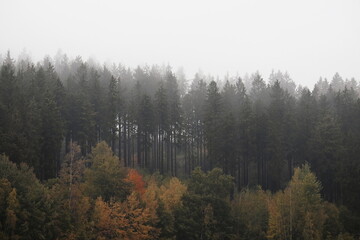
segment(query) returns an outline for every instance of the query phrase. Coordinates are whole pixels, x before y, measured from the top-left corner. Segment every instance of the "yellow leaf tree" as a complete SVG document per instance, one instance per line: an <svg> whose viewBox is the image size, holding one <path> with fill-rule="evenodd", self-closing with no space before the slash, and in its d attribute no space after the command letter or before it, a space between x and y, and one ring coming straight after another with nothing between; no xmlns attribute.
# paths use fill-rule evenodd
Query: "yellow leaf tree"
<svg viewBox="0 0 360 240"><path fill-rule="evenodd" d="M284 192L279 192L273 196L268 205L269 212L268 239L295 239L315 239L313 240L321 239L326 218L323 201L320 194L321 186L316 177L311 171L309 165L305 164L300 168L295 169L292 179Z"/></svg>
<svg viewBox="0 0 360 240"><path fill-rule="evenodd" d="M143 206L137 193L132 192L124 202L118 202L114 201L109 203L103 201L102 198L97 198L94 211L94 225L98 239L111 239L118 240L122 239L127 240L138 240L157 239L159 232L159 230L152 225L152 218L151 209Z"/></svg>

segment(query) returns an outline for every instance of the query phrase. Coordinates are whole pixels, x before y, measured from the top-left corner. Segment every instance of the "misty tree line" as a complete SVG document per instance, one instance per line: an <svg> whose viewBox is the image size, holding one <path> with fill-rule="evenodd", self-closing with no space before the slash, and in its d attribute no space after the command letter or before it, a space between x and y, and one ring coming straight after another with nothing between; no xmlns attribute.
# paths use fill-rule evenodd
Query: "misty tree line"
<svg viewBox="0 0 360 240"><path fill-rule="evenodd" d="M335 74L332 80L320 79L312 90L295 85L287 73L272 72L267 83L258 72L246 77L226 77L222 80L196 73L191 82L187 82L182 71L176 73L169 67L148 66L131 69L121 65L99 66L90 61L86 62L79 57L71 61L64 55L58 55L53 61L46 57L43 62L35 64L27 59L14 62L8 53L1 66L0 83L0 153L5 153L15 163L25 162L32 166L37 176L42 180L57 177L64 156L71 142L78 142L83 155L88 154L97 143L104 140L119 157L124 167L134 167L173 176L187 176L198 166L207 171L219 166L225 173L233 176L238 189L249 186L259 185L264 189L275 191L284 187L293 174L293 169L307 162L323 184L323 194L326 200L345 205L360 214L357 201L360 197L360 112L359 85L355 79L343 80L339 74Z"/></svg>

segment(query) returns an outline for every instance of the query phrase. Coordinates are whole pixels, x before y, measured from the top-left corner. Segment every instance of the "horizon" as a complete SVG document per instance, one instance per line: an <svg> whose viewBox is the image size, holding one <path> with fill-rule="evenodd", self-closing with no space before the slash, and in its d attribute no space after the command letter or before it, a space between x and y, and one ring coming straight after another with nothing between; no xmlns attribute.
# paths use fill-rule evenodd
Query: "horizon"
<svg viewBox="0 0 360 240"><path fill-rule="evenodd" d="M46 54L43 58L39 59L34 59L31 53L24 48L21 53L16 56L14 56L10 50L6 50L6 54L0 53L0 60L3 61L6 57L6 56L9 51L11 59L16 63L23 60L29 61L35 65L39 63L42 64L45 59L48 59L55 66L55 59L57 54L65 55L69 59L69 63L79 57L86 63L93 67L99 68L106 67L109 69L114 65L117 67L120 65L133 71L138 67L144 68L153 66L158 67L161 69L169 66L175 74L180 70L182 75L184 72L189 85L193 79L194 80L195 76L198 75L207 82L213 80L222 85L218 86L222 88L226 80L230 80L230 83L234 83L239 76L243 81L251 78L254 74L259 73L260 75L266 83L266 84L270 84L270 79L271 75L279 73L283 74L287 74L290 78L296 85L296 89L300 88L301 89L306 88L312 91L319 80L323 80L328 82L330 84L334 76L337 74L345 81L355 79L360 85L360 81L353 77L345 77L338 72L334 72L334 74L328 77L321 75L311 86L303 85L292 78L291 74L287 71L282 71L279 69L273 69L266 75L258 70L251 72L246 72L241 74L238 72L235 74L231 74L228 72L221 76L219 75L213 75L203 72L201 68L190 76L186 74L186 69L181 66L176 68L168 63L156 64L149 64L145 63L141 65L139 64L132 66L126 65L126 63L118 62L119 63L109 61L101 62L94 56L89 56L86 60L80 55L74 56L70 56L64 52L60 49L58 49L57 53L53 56Z"/></svg>

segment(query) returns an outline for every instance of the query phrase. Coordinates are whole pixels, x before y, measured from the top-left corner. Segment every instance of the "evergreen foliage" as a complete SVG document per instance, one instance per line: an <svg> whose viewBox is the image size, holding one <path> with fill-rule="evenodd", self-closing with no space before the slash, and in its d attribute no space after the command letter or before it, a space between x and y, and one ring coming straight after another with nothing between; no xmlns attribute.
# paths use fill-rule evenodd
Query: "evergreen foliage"
<svg viewBox="0 0 360 240"><path fill-rule="evenodd" d="M98 201L99 208L111 210L119 202L134 201L141 207L147 204L157 208L150 215L158 215L151 232L161 238L170 238L184 234L189 238L229 238L241 233L243 238L314 238L344 238L359 235L360 223L360 147L360 114L359 85L355 79L343 79L337 72L330 81L321 78L312 90L296 85L287 73L272 72L267 83L259 72L243 78L227 76L224 81L197 73L189 83L182 71L174 72L170 67L142 66L132 69L122 66L97 66L78 57L70 61L65 55L57 56L53 63L48 57L36 65L30 61L14 62L9 52L0 66L0 127L1 181L1 238L49 239L62 238L92 239L94 202ZM293 232L276 228L290 213L285 209L291 198L289 192L294 181L304 181L296 171L305 172L312 171L323 186L317 191L323 199L318 205L326 205L322 212L299 212L301 207L294 209ZM185 191L181 182L174 185L177 189L173 199L163 192L158 181L150 186L158 192L154 197L144 189L135 191L141 195L132 197L134 179L129 181L127 171L129 167L138 169L140 173L153 174L157 172L166 177L190 178ZM232 215L229 197L240 204L251 205L247 199L262 201L254 216L238 205L234 209L240 214L245 214L255 226L249 226L243 218ZM269 200L268 219L262 202ZM250 190L259 188L274 194ZM200 234L186 228L201 229ZM306 163L310 166L295 170ZM157 228L167 229L159 233ZM245 199L236 199L239 195ZM223 222L230 226L222 226Z"/></svg>

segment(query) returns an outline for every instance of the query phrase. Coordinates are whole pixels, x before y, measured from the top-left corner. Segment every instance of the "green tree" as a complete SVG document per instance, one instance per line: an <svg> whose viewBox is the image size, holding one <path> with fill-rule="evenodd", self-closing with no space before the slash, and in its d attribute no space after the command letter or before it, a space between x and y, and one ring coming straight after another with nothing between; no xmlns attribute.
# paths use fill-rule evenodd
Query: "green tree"
<svg viewBox="0 0 360 240"><path fill-rule="evenodd" d="M156 118L155 118L157 130L156 136L158 152L157 156L158 162L156 163L157 169L159 169L162 174L164 173L164 140L169 127L169 116L168 109L167 94L162 82L160 82L160 86L155 95L155 108Z"/></svg>
<svg viewBox="0 0 360 240"><path fill-rule="evenodd" d="M231 212L234 219L237 238L246 239L265 239L268 225L269 214L268 209L268 203L270 195L259 187L255 189L246 189L242 190L239 194L235 196L231 203Z"/></svg>
<svg viewBox="0 0 360 240"><path fill-rule="evenodd" d="M117 132L119 131L118 126L120 129L120 118L119 114L120 108L120 97L118 87L118 83L114 77L112 75L108 88L106 102L105 118L104 127L104 138L108 143L111 147L112 151L115 153ZM120 157L120 153L121 149L119 147L119 159ZM119 135L119 141L121 141L120 134Z"/></svg>
<svg viewBox="0 0 360 240"><path fill-rule="evenodd" d="M60 172L59 176L54 184L49 186L49 192L48 194L49 198L52 202L49 207L51 212L56 212L57 219L49 218L49 222L56 221L56 226L61 229L59 231L64 238L76 237L80 239L90 238L91 236L89 230L91 226L90 221L90 212L91 205L89 197L85 196L83 186L84 182L85 160L81 155L80 147L77 144L73 143L69 147L69 152L65 157Z"/></svg>
<svg viewBox="0 0 360 240"><path fill-rule="evenodd" d="M233 224L230 212L230 207L229 203L226 199L230 197L231 190L233 189L233 179L231 176L223 174L221 169L217 168L214 169L208 173L201 172L200 168L196 168L193 172L188 187L188 193L184 194L182 198L182 204L175 212L175 219L176 239L231 239L233 236Z"/></svg>
<svg viewBox="0 0 360 240"><path fill-rule="evenodd" d="M32 169L25 164L20 164L19 168L15 163L10 162L6 156L2 155L0 157L0 179L6 179L11 186L11 191L9 191L6 202L5 214L6 218L3 226L6 226L5 232L6 232L13 236L17 235L22 239L48 239L56 235L56 226L53 221L49 223L48 219L55 219L56 214L50 212L47 207L49 202L46 196L46 190L36 177Z"/></svg>
<svg viewBox="0 0 360 240"><path fill-rule="evenodd" d="M28 149L26 147L27 142L21 131L22 124L21 113L19 107L21 103L19 80L15 74L15 67L13 59L10 56L9 51L0 69L0 153L6 153L10 157L12 161L19 163L26 160L26 153Z"/></svg>
<svg viewBox="0 0 360 240"><path fill-rule="evenodd" d="M220 148L221 154L221 165L225 174L229 174L235 178L235 173L238 155L237 142L238 138L236 126L236 106L237 102L236 93L236 89L235 85L231 84L227 81L222 92L222 103L224 108L223 113L222 119L221 134L220 138L222 139Z"/></svg>
<svg viewBox="0 0 360 240"><path fill-rule="evenodd" d="M267 143L268 137L268 120L266 112L266 107L269 101L269 94L266 87L266 83L258 72L252 76L252 87L249 96L253 104L252 103L254 129L255 141L255 157L257 164L257 172L258 184L262 186L264 189L268 189L268 164L266 156Z"/></svg>
<svg viewBox="0 0 360 240"><path fill-rule="evenodd" d="M200 167L205 168L206 149L206 145L204 129L204 119L205 103L207 96L207 85L205 81L199 78L197 73L191 85L190 91L183 99L182 105L183 107L183 123L184 133L185 169L186 174L190 175L191 171L197 166L202 166Z"/></svg>
<svg viewBox="0 0 360 240"><path fill-rule="evenodd" d="M145 94L142 98L139 109L139 127L138 131L140 131L142 136L142 143L144 155L143 161L141 166L150 169L155 165L151 164L150 163L150 149L152 145L151 141L155 128L155 124L154 117L155 119L153 105L150 97L146 95Z"/></svg>
<svg viewBox="0 0 360 240"><path fill-rule="evenodd" d="M168 98L169 116L169 128L167 141L168 143L167 155L168 163L168 168L172 176L177 176L177 154L178 140L180 133L181 121L181 117L182 113L181 110L179 90L177 80L170 67L166 69L165 78L165 85L167 93Z"/></svg>
<svg viewBox="0 0 360 240"><path fill-rule="evenodd" d="M251 101L246 92L246 90L241 78L240 77L236 83L236 97L238 106L237 115L237 138L238 142L237 147L237 184L239 191L242 185L247 186L249 181L249 165L255 154L255 127L254 123L255 117L253 112L252 105Z"/></svg>
<svg viewBox="0 0 360 240"><path fill-rule="evenodd" d="M278 190L286 180L283 171L284 166L288 165L289 173L289 178L291 177L293 164L293 147L294 143L293 132L295 132L293 118L292 99L280 86L280 84L277 80L272 87L270 95L271 99L268 109L268 121L269 121L267 150L268 156L268 188L274 191Z"/></svg>
<svg viewBox="0 0 360 240"><path fill-rule="evenodd" d="M205 169L211 170L214 167L221 167L220 159L221 159L220 141L222 141L221 137L221 129L220 131L222 125L221 121L222 111L222 105L221 101L222 101L216 82L212 81L209 85L208 89L207 98L205 103L206 105L204 115L204 123L206 144L208 153L206 167Z"/></svg>
<svg viewBox="0 0 360 240"><path fill-rule="evenodd" d="M92 151L89 161L90 167L85 170L85 187L87 195L95 199L100 196L106 201L110 201L110 197L120 201L125 199L129 193L130 189L130 184L127 182L125 180L127 174L125 169L121 167L119 159L115 156L109 147L105 142L100 142Z"/></svg>
<svg viewBox="0 0 360 240"><path fill-rule="evenodd" d="M311 93L308 89L304 89L301 93L300 99L298 100L296 110L296 122L297 126L296 133L296 154L294 164L303 164L307 161L310 162L309 155L309 150L311 146L309 141L311 138L318 119L318 106L316 98Z"/></svg>
<svg viewBox="0 0 360 240"><path fill-rule="evenodd" d="M342 138L340 128L338 122L329 114L325 114L319 121L315 127L314 133L310 141L311 146L310 150L312 167L322 183L324 187L323 192L325 199L332 201L338 201L340 198L340 187L336 172L337 172L337 169L342 169L342 164L341 157L344 153L344 148L342 144Z"/></svg>

